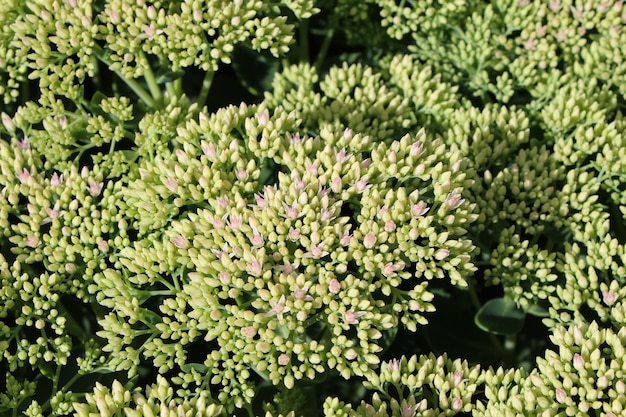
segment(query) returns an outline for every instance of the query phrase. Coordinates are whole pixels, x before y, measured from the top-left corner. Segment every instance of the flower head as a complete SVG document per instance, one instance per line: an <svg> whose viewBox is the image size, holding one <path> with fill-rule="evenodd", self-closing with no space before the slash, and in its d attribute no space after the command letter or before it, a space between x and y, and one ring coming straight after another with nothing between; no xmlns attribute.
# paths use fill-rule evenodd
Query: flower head
<svg viewBox="0 0 626 417"><path fill-rule="evenodd" d="M290 307L286 305L285 297L283 294L278 301L269 300L271 310L265 315L270 316L276 316L279 320L283 320L283 314L290 311Z"/></svg>

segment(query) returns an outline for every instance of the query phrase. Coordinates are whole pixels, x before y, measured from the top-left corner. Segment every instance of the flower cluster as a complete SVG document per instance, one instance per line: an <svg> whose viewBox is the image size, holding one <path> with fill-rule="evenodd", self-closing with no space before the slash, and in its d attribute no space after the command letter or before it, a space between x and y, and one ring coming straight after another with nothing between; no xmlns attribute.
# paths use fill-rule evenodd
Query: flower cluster
<svg viewBox="0 0 626 417"><path fill-rule="evenodd" d="M314 138L298 132L299 122L280 108L271 113L261 106L230 107L179 128L177 142L185 144L167 159L146 160L139 168L140 176L119 192L118 206L140 238L119 252L122 271L110 269L94 277L99 303L112 309L99 323L103 330L97 333L108 341L103 350L112 352L109 365L134 375L142 357L151 359L161 373L175 369L184 370L173 380L185 386L220 387L218 401L241 407L255 396L255 379L265 379L291 389L297 379L311 379L334 368L345 378L369 374L378 363L383 334L401 323L413 331L426 320L422 313L434 310L427 280L447 278L455 285L465 285L464 276L473 269L469 261L472 244L461 236L475 216L461 194L466 180L459 161L437 140L431 140L422 132L387 144L378 143L347 128L336 132L329 126ZM188 361L204 339L200 363ZM280 166L275 178L265 176L269 165ZM137 336L146 341L137 346Z"/></svg>
<svg viewBox="0 0 626 417"><path fill-rule="evenodd" d="M140 417L154 416L169 417L190 415L211 417L220 415L222 407L218 405L209 403L205 395L200 395L184 402L176 402L177 398L171 385L164 377L159 376L154 384L148 387L145 395L128 388L117 380L113 382L110 389L102 384L97 383L92 393L86 395L85 402L75 404L76 416L81 417L87 417L95 414L104 417L115 417L119 416Z"/></svg>
<svg viewBox="0 0 626 417"><path fill-rule="evenodd" d="M277 2L276 5L261 1L205 1L191 0L181 1L109 0L102 5L90 0L38 0L23 2L4 0L0 4L2 31L0 35L0 90L5 104L16 102L20 88L29 79L38 81L38 87L42 97L51 102L56 97L64 97L78 104L84 101L84 84L87 79L101 76L103 71L113 71L119 74L131 88L151 105L159 106L163 101L161 87L165 82L180 79L183 68L194 67L206 71L208 84L220 63L229 63L236 47L240 44L247 44L256 51L267 50L274 56L284 55L293 41L293 25L287 22L287 12L299 19L307 18L318 12L311 0ZM161 73L152 71L164 64L168 68ZM178 83L170 86L171 91L182 88ZM145 86L136 80L145 77Z"/></svg>
<svg viewBox="0 0 626 417"><path fill-rule="evenodd" d="M432 355L425 356L395 359L382 364L379 375L373 376L371 380L364 382L365 386L376 391L373 395L371 403L362 402L356 409L334 398L327 399L324 405L325 416L362 416L366 417L399 416L406 417L419 415L428 416L451 416L461 413L468 413L473 411L478 388L482 386L482 373L479 366L469 367L467 363L460 360L452 360L444 356L436 357Z"/></svg>
<svg viewBox="0 0 626 417"><path fill-rule="evenodd" d="M610 329L600 329L596 323L583 327L573 326L555 329L551 339L558 347L558 351L548 350L543 358L537 358L537 368L529 373L517 371L489 371L485 377L487 403L479 403L475 416L501 416L516 415L551 416L556 415L573 416L581 414L608 417L622 415L626 406L626 386L624 382L624 374L626 367L624 360L624 346L625 336L623 327L617 332Z"/></svg>
<svg viewBox="0 0 626 417"><path fill-rule="evenodd" d="M626 94L626 6L622 1L436 0L270 0L0 0L0 416L122 415L415 416L624 415L626 404L624 349L626 317L626 122L622 115ZM451 327L437 332L429 322Z"/></svg>

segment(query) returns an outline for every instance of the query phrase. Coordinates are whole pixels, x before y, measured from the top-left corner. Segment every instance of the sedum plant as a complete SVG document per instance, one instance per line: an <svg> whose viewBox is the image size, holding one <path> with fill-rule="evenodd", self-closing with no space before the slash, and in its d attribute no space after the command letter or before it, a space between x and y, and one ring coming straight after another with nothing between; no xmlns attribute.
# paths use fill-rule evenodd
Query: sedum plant
<svg viewBox="0 0 626 417"><path fill-rule="evenodd" d="M59 416L515 416L625 416L624 305L625 207L623 42L626 7L621 2L504 0L500 1L197 0L173 1L115 0L0 0L0 416Z"/></svg>

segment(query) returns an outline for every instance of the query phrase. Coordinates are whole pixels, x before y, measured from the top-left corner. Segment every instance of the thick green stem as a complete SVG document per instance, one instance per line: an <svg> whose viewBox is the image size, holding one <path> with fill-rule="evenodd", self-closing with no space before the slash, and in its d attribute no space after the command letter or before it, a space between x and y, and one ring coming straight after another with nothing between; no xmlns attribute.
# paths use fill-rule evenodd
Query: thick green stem
<svg viewBox="0 0 626 417"><path fill-rule="evenodd" d="M162 92L157 82L148 60L143 52L140 52L140 55L139 55L144 62L146 69L144 73L144 78L147 84L154 101L158 105L162 105L163 99Z"/></svg>
<svg viewBox="0 0 626 417"><path fill-rule="evenodd" d="M156 103L154 101L151 96L136 80L132 79L127 79L123 77L120 73L116 71L116 73L119 77L123 79L126 84L131 88L148 107L154 108Z"/></svg>
<svg viewBox="0 0 626 417"><path fill-rule="evenodd" d="M201 90L197 100L198 106L198 110L200 110L205 106L206 102L213 79L214 75L214 71L212 70L207 71L203 80Z"/></svg>
<svg viewBox="0 0 626 417"><path fill-rule="evenodd" d="M327 31L319 52L314 64L315 68L319 71L326 58L327 53L334 35L334 28L332 28Z"/></svg>
<svg viewBox="0 0 626 417"><path fill-rule="evenodd" d="M119 71L115 71L115 74L128 85L147 106L152 108L155 107L155 102L152 97L137 81L133 79L129 79L123 76ZM105 64L110 67L111 63L105 56L103 51L98 45L93 46L95 54L99 60Z"/></svg>
<svg viewBox="0 0 626 417"><path fill-rule="evenodd" d="M41 405L41 410L45 411L49 410L51 406L50 399L57 393L58 385L58 381L62 367L63 366L58 366L57 371L56 379L53 383L53 388L51 397L45 403ZM67 392L71 387L81 376L81 375L77 373L60 389L63 393Z"/></svg>
<svg viewBox="0 0 626 417"><path fill-rule="evenodd" d="M482 308L482 304L481 304L472 281L471 279L468 279L468 290L471 301L477 312ZM505 350L500 342L496 336L492 333L486 332L489 339L494 348L497 352L503 356L506 356Z"/></svg>

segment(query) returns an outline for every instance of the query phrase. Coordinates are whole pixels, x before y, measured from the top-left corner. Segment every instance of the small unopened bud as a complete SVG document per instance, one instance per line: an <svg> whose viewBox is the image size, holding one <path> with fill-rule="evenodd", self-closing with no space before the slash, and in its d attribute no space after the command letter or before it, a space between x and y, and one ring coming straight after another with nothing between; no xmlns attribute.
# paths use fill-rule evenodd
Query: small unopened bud
<svg viewBox="0 0 626 417"><path fill-rule="evenodd" d="M15 133L15 127L13 121L10 116L9 116L4 112L1 114L2 122L7 131L12 134Z"/></svg>

